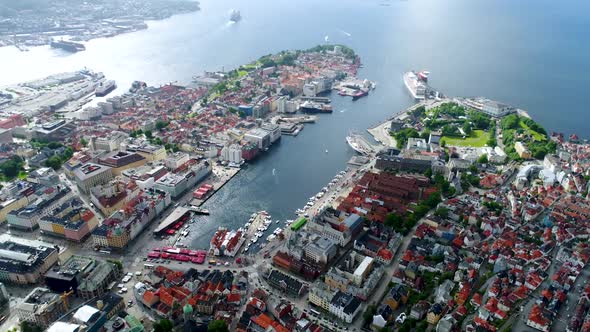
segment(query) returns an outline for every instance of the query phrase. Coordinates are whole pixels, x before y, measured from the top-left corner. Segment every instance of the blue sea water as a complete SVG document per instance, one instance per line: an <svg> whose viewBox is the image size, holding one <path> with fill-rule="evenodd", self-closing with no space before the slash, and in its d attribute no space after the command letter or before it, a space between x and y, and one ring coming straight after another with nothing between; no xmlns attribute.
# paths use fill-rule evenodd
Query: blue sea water
<svg viewBox="0 0 590 332"><path fill-rule="evenodd" d="M212 210L212 215L201 220L197 231L192 232L194 246L206 246L213 231L220 225L236 227L244 224L251 213L261 209L269 210L274 219L291 218L294 210L304 205L308 198L319 191L345 164L354 152L345 144L345 136L351 130L363 130L412 103L401 81L402 72L412 69L428 69L431 73L431 84L446 94L453 96L486 96L524 109L548 129L589 137L590 121L586 121L590 65L590 1L509 0L266 0L202 0L200 12L175 16L162 21L150 22L148 30L87 42L85 52L70 54L47 47L32 48L29 52L20 52L14 48L0 48L0 85L15 83L61 71L74 70L86 66L116 80L120 91L125 91L133 80L143 80L153 85L171 82L188 83L192 76L207 70L231 69L266 54L288 49L310 48L325 41L349 45L361 56L363 65L358 76L379 82L377 89L367 97L356 101L333 95L334 114L322 116L316 124L309 125L296 137L283 137L281 143L237 176L204 206ZM235 8L241 11L243 19L237 23L228 23L229 11Z"/></svg>

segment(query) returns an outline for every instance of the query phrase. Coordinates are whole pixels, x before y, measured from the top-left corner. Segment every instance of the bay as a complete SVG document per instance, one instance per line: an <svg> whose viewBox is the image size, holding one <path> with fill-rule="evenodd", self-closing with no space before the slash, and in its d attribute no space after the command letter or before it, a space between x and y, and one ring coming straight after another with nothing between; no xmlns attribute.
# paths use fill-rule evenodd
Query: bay
<svg viewBox="0 0 590 332"><path fill-rule="evenodd" d="M490 97L524 109L548 129L587 137L590 132L590 122L585 121L587 76L590 71L590 18L587 14L590 3L582 1L513 0L337 0L250 0L202 0L200 12L174 16L162 21L148 22L149 28L138 32L89 41L84 52L70 54L47 47L37 47L23 53L11 47L0 48L0 85L11 84L63 71L76 70L86 66L116 80L119 92L125 91L133 80L143 80L155 86L171 82L188 83L192 76L207 70L231 69L266 54L288 49L310 48L327 40L351 46L360 55L364 66L358 75L378 82L377 89L358 102L332 95L335 113L322 116L316 124L306 126L297 138L285 137L264 156L244 170L204 206L212 210L212 216L201 218L192 234L194 246L206 247L212 232L220 225L236 228L244 224L251 213L265 208L277 219L293 218L292 213L325 185L354 153L345 143L345 136L351 130L363 130L412 103L401 81L402 72L412 69L429 69L432 85L449 95ZM228 22L229 12L233 8L241 10L243 20L235 24Z"/></svg>

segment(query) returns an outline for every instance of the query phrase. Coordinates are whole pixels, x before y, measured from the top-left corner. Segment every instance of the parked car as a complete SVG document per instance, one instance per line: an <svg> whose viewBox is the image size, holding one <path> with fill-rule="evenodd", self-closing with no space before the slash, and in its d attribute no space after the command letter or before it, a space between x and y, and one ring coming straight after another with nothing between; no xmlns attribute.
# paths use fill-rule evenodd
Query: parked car
<svg viewBox="0 0 590 332"><path fill-rule="evenodd" d="M406 318L406 314L402 312L396 319L396 322L400 324L403 324L405 322Z"/></svg>

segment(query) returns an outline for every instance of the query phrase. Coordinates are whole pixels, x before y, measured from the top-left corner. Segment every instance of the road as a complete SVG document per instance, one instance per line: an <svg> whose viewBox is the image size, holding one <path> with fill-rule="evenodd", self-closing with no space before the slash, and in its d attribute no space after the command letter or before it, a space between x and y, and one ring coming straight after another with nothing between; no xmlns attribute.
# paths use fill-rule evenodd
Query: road
<svg viewBox="0 0 590 332"><path fill-rule="evenodd" d="M403 239L390 265L385 268L385 272L383 278L387 278L385 280L381 280L377 289L371 297L371 302L366 304L361 312L365 310L367 305L372 304L379 305L387 290L390 279L395 271L399 268L399 264L400 260L404 253L407 249L417 228L422 222L421 219ZM356 319L352 325L353 328L359 331L362 330L363 319L362 314L360 314Z"/></svg>
<svg viewBox="0 0 590 332"><path fill-rule="evenodd" d="M373 137L376 141L387 147L397 148L397 143L395 139L390 134L391 120L389 120L375 127L371 128L367 130Z"/></svg>
<svg viewBox="0 0 590 332"><path fill-rule="evenodd" d="M552 325L550 331L557 332L565 331L569 320L568 316L573 313L581 294L581 289L590 278L590 263L582 271L574 284L574 288L567 293L566 305L562 307ZM549 286L551 277L561 264L553 256L553 261L550 268L548 269L549 277L543 282L541 286L534 291L523 303L524 309L522 312L517 312L513 315L510 318L504 326L512 325L512 330L521 332L536 332L537 330L526 325L526 320L532 307L538 298L542 290Z"/></svg>

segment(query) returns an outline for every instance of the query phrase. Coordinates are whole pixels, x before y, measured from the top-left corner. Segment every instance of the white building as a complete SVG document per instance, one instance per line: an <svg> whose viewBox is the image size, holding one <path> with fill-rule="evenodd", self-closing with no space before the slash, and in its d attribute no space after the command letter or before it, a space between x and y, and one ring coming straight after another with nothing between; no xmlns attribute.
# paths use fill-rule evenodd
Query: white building
<svg viewBox="0 0 590 332"><path fill-rule="evenodd" d="M164 164L168 169L173 170L177 169L178 168L184 164L189 161L190 157L189 154L182 152L176 152L171 155L170 155L164 160Z"/></svg>
<svg viewBox="0 0 590 332"><path fill-rule="evenodd" d="M357 314L360 312L361 306L361 301L356 297L344 292L338 291L330 303L329 308L329 312L347 323L352 323Z"/></svg>
<svg viewBox="0 0 590 332"><path fill-rule="evenodd" d="M310 97L314 97L317 95L318 91L318 84L315 82L311 82L306 84L303 86L303 95L306 96Z"/></svg>
<svg viewBox="0 0 590 332"><path fill-rule="evenodd" d="M227 161L234 164L241 164L243 160L242 155L241 147L240 146L236 144L232 144L232 145L224 147L221 152L221 158L223 161Z"/></svg>
<svg viewBox="0 0 590 332"><path fill-rule="evenodd" d="M286 96L282 96L277 99L277 109L279 113L284 113L288 114L292 113L296 113L298 105L295 101L291 100Z"/></svg>
<svg viewBox="0 0 590 332"><path fill-rule="evenodd" d="M263 150L267 149L270 145L271 144L271 140L270 133L267 131L260 128L254 128L246 133L244 137L244 139L248 141L256 144L259 149Z"/></svg>
<svg viewBox="0 0 590 332"><path fill-rule="evenodd" d="M266 123L261 126L262 129L267 131L269 133L270 137L270 144L272 144L281 138L281 133L280 126L277 124L270 123Z"/></svg>
<svg viewBox="0 0 590 332"><path fill-rule="evenodd" d="M48 289L44 288L35 288L23 301L16 306L16 314L20 321L26 321L44 328L48 327L52 323L60 317L66 312L66 307L59 294L53 293Z"/></svg>
<svg viewBox="0 0 590 332"><path fill-rule="evenodd" d="M561 169L561 165L560 160L558 156L553 154L547 154L544 158L543 162L543 166L547 169L554 173L558 173Z"/></svg>

